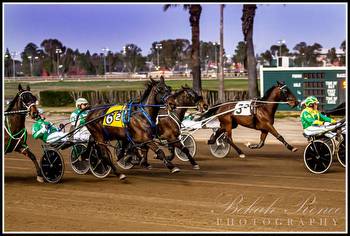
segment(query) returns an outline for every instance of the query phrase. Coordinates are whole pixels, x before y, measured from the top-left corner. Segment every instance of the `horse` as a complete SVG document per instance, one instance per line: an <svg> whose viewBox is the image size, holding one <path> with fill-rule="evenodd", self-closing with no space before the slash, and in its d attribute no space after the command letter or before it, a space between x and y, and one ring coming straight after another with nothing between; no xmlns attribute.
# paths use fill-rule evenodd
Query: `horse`
<svg viewBox="0 0 350 236"><path fill-rule="evenodd" d="M91 109L86 118L86 125L91 134L93 141L99 143L104 144L109 141L116 140L122 141L124 148L129 143L131 143L133 147L145 145L156 153L158 158L164 161L164 164L170 169L172 173L180 171L179 169L166 159L164 153L153 140L155 131L155 120L158 114L160 107L171 93L171 88L166 85L162 76L159 81L155 81L151 78L146 84L146 88L141 98L140 103L132 107L126 127L121 127L103 126L103 118L108 109L109 108ZM126 177L123 175L119 175L111 160L102 156L102 161L112 167L113 172L121 179Z"/></svg>
<svg viewBox="0 0 350 236"><path fill-rule="evenodd" d="M31 151L26 143L27 137L27 130L25 127L25 120L28 112L32 119L35 119L38 115L38 111L36 105L37 99L32 93L28 84L26 91L22 87L20 83L18 86L18 92L12 101L10 102L8 107L5 112L5 127L4 125L5 133L4 145L5 154L15 151L22 154L31 159L35 166L37 174L37 181L42 183L44 180L42 174L41 169L37 161L35 155Z"/></svg>
<svg viewBox="0 0 350 236"><path fill-rule="evenodd" d="M243 126L261 131L260 140L259 144L251 144L247 146L252 149L258 149L263 147L266 138L269 132L270 133L286 146L290 151L294 152L298 150L298 149L287 143L284 138L280 135L274 127L274 118L279 102L285 102L292 108L296 107L299 103L297 99L285 84L283 81L277 81L277 84L267 90L262 98L253 100L251 108L253 114L249 115L238 115L234 112L237 102L227 102L223 104L218 104L211 108L198 119L206 118L216 114L218 115L218 119L220 123L220 127L212 138L208 140L208 144L214 144L217 138L226 131L226 141L234 148L241 158L245 158L245 154L233 143L232 136L232 129L236 128L238 124ZM232 112L228 112L226 111L232 110ZM224 113L221 116L220 113Z"/></svg>
<svg viewBox="0 0 350 236"><path fill-rule="evenodd" d="M184 146L180 141L179 137L181 133L181 123L188 108L188 106L197 106L197 109L201 112L208 109L208 104L204 101L203 97L198 95L194 90L185 85L186 86L181 86L181 89L168 97L167 101L170 112L168 114L165 110L161 111L158 117L157 131L157 135L160 140L166 140L170 151L171 155L166 158L170 161L174 160L173 159L175 154L175 148L179 148L188 158L194 169L200 169L199 166L191 155L187 147ZM147 158L148 149L145 148L140 151L142 151L142 155L144 159L143 165L148 167ZM174 110L175 107L179 107Z"/></svg>

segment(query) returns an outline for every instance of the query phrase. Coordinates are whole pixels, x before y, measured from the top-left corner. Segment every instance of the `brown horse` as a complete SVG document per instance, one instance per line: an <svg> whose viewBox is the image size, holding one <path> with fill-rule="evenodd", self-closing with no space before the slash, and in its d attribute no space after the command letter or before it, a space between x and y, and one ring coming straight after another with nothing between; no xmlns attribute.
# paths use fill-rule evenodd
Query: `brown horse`
<svg viewBox="0 0 350 236"><path fill-rule="evenodd" d="M121 127L103 126L103 118L107 111L109 108L96 109L92 109L88 114L86 118L87 125L86 125L91 134L91 135L95 142L103 144L113 140L120 140L124 143L131 143L135 147L145 145L156 153L159 159L163 160L166 166L173 172L177 172L179 169L166 159L164 153L153 140L155 131L155 126L156 118L159 112L160 106L164 104L164 100L169 96L171 92L170 87L167 87L162 76L159 82L152 79L146 84L146 88L139 104L135 104L132 108L126 127ZM117 170L110 159L103 158L102 161L111 167L114 173L118 176ZM102 117L93 122L90 122L97 118Z"/></svg>
<svg viewBox="0 0 350 236"><path fill-rule="evenodd" d="M38 163L34 154L30 150L26 143L27 137L27 131L25 127L25 122L26 116L28 112L33 120L38 114L36 106L37 98L31 93L29 85L25 91L19 83L18 89L19 91L16 95L14 99L10 102L9 106L5 112L5 134L4 145L5 154L10 153L14 151L21 153L32 160L36 168L38 182L45 182L42 176L41 169Z"/></svg>
<svg viewBox="0 0 350 236"><path fill-rule="evenodd" d="M201 112L208 109L208 104L204 101L203 97L198 95L194 90L190 88L186 85L172 95L168 97L167 102L169 104L168 108L179 107L172 111L168 113L164 109L158 117L157 131L157 135L160 140L166 140L171 154L167 159L172 162L175 154L175 148L179 148L188 158L194 169L200 169L199 166L191 155L187 147L184 146L180 141L179 137L181 133L181 123L187 110L189 106L197 106L198 110ZM145 159L143 164L148 167L147 159L147 155L148 149L142 149L142 155Z"/></svg>
<svg viewBox="0 0 350 236"><path fill-rule="evenodd" d="M220 127L208 142L208 144L213 144L222 133L226 132L226 140L237 152L243 159L245 157L244 153L233 143L232 136L232 129L236 128L238 124L243 126L261 131L260 140L260 144L252 144L247 147L254 149L260 148L264 146L264 142L269 132L272 134L290 150L294 152L298 149L294 147L286 142L282 136L277 132L273 125L276 110L279 102L286 102L289 106L294 107L298 105L299 103L297 99L283 82L277 82L277 85L275 85L268 90L261 99L252 100L251 107L252 115L238 115L238 110L235 109L237 102L228 102L227 104L217 105L202 116L200 119L206 118L216 114L225 113L217 117L220 122ZM231 110L233 112L223 112Z"/></svg>

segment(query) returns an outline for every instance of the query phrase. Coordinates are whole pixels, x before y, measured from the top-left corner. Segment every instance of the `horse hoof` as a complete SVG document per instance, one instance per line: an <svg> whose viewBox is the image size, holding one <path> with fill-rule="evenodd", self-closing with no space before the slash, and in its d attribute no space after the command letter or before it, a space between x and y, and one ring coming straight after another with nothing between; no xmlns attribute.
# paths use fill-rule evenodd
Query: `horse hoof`
<svg viewBox="0 0 350 236"><path fill-rule="evenodd" d="M147 168L145 169L151 170L153 168L151 167L153 166L149 165L145 167Z"/></svg>
<svg viewBox="0 0 350 236"><path fill-rule="evenodd" d="M177 167L174 167L171 171L171 173L175 173L180 171L181 170Z"/></svg>
<svg viewBox="0 0 350 236"><path fill-rule="evenodd" d="M122 174L120 174L119 179L119 180L123 180L126 179L126 175Z"/></svg>
<svg viewBox="0 0 350 236"><path fill-rule="evenodd" d="M295 152L299 149L294 147L294 148L290 151Z"/></svg>
<svg viewBox="0 0 350 236"><path fill-rule="evenodd" d="M197 164L195 165L193 165L193 169L195 170L199 170L200 168L201 167Z"/></svg>
<svg viewBox="0 0 350 236"><path fill-rule="evenodd" d="M240 154L239 157L241 158L245 158L245 154Z"/></svg>
<svg viewBox="0 0 350 236"><path fill-rule="evenodd" d="M37 178L36 178L38 182L43 183L44 183L44 178L41 176L37 176Z"/></svg>

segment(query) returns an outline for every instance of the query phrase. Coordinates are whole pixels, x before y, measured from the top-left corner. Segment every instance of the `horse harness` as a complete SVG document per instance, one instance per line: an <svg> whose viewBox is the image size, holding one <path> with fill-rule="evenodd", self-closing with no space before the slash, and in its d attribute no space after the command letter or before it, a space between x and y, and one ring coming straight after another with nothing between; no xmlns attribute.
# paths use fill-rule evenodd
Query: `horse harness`
<svg viewBox="0 0 350 236"><path fill-rule="evenodd" d="M23 153L27 148L28 150L28 145L26 144L27 136L27 130L25 127L18 132L14 134L11 131L11 125L9 122L8 117L9 115L18 114L25 114L29 113L31 107L36 104L35 102L28 105L23 101L22 95L25 93L29 93L33 94L29 91L22 91L18 96L26 110L9 111L5 112L4 113L6 122L4 127L7 134L9 135L10 139L9 139L5 149L5 153L7 153L11 152L16 149L19 144L23 140L22 144L21 144L23 149L24 148L21 152ZM15 146L11 149L9 149L9 148L11 144L12 140L17 140Z"/></svg>

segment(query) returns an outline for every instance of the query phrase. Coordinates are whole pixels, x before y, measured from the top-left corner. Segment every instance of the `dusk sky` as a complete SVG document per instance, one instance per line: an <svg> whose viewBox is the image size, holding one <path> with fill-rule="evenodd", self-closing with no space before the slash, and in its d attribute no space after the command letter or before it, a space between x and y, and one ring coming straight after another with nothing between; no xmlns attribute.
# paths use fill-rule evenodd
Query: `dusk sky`
<svg viewBox="0 0 350 236"><path fill-rule="evenodd" d="M150 52L152 42L161 40L181 38L191 40L191 30L189 22L189 13L180 6L163 11L163 4L83 4L79 3L73 4L3 4L3 30L4 36L3 41L4 51L7 47L11 51L22 52L27 43L32 42L39 46L44 39L55 38L61 41L67 47L84 52L88 50L92 53L101 53L102 47L107 47L114 52L120 52L125 44L133 43L140 47L144 56ZM339 47L342 41L346 39L346 24L347 18L346 5L333 3L319 4L258 4L254 25L254 38L255 52L259 54L270 48L271 44L277 44L278 39L284 39L289 49L293 48L296 44L303 41L308 44L319 43L325 48ZM226 4L224 11L224 47L227 54L232 55L239 41L244 40L241 28L242 4ZM219 42L219 3L202 4L202 13L200 21L200 40L205 41Z"/></svg>

